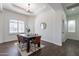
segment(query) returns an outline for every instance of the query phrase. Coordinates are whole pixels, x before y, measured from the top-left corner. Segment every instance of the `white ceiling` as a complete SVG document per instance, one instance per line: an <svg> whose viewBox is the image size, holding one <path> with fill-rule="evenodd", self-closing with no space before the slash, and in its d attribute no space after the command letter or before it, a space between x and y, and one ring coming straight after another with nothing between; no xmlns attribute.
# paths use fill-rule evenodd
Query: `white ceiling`
<svg viewBox="0 0 79 59"><path fill-rule="evenodd" d="M71 6L71 5L75 3L63 3L61 4L65 7Z"/></svg>
<svg viewBox="0 0 79 59"><path fill-rule="evenodd" d="M39 13L48 6L47 5L46 3L31 3L30 5L30 9L32 13L28 13L27 11L28 7L26 6L29 4L25 3L2 3L3 7L3 9L5 9L19 13L26 15L35 15Z"/></svg>
<svg viewBox="0 0 79 59"><path fill-rule="evenodd" d="M79 14L79 6L77 7L75 7L71 9L69 9L66 11L68 16L69 14L70 16L73 15L75 15Z"/></svg>
<svg viewBox="0 0 79 59"><path fill-rule="evenodd" d="M27 6L28 5L27 3L3 3L2 4L0 2L1 8L0 9L2 10L2 7L3 7L3 11L4 9L10 10L10 11L13 11L17 13L24 14L24 15L36 15L42 12L42 9L44 11L44 10L49 10L50 7L54 8L54 11L55 11L55 8L54 7L52 7L52 5L56 7L56 5L52 3L51 5L50 3L32 3L30 4L30 9L32 11L32 13L29 13L27 12L28 7ZM67 14L79 13L79 7L75 8L75 10L69 9L69 10L66 10ZM64 6L66 8L74 3L62 3L62 6ZM58 8L59 11L60 7ZM57 5L59 5L57 4ZM57 10L57 9L56 10Z"/></svg>
<svg viewBox="0 0 79 59"><path fill-rule="evenodd" d="M78 6L68 9L65 10L67 15L70 16L79 14L79 6ZM71 4L76 4L74 3L65 3L62 5L66 8L69 6L73 5Z"/></svg>

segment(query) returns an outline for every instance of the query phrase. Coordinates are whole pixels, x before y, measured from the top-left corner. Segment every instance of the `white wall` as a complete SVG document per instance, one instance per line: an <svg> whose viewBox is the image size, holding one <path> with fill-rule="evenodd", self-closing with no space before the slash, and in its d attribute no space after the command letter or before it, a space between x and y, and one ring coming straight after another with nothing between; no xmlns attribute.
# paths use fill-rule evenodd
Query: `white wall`
<svg viewBox="0 0 79 59"><path fill-rule="evenodd" d="M79 16L78 14L75 18L76 22L76 34L77 36L75 40L79 40Z"/></svg>
<svg viewBox="0 0 79 59"><path fill-rule="evenodd" d="M16 40L16 34L10 34L9 31L9 20L12 19L21 20L25 22L26 25L28 22L28 18L29 20L28 16L22 15L23 14L18 14L14 12L6 10L3 10L0 14L0 31L1 29L0 34L1 38L0 36L0 42L3 41L1 42L13 41L11 40Z"/></svg>
<svg viewBox="0 0 79 59"><path fill-rule="evenodd" d="M28 21L28 25L30 29L30 33L35 33L35 16L30 16Z"/></svg>
<svg viewBox="0 0 79 59"><path fill-rule="evenodd" d="M2 43L3 35L3 18L2 20L3 16L3 15L0 11L0 43Z"/></svg>
<svg viewBox="0 0 79 59"><path fill-rule="evenodd" d="M1 43L3 38L3 34L2 30L4 29L2 29L3 25L2 27L3 23L2 18L3 18L2 9L2 4L0 2L0 43Z"/></svg>
<svg viewBox="0 0 79 59"><path fill-rule="evenodd" d="M64 10L62 8L61 4L48 4L51 5L46 8L46 10L45 8L43 12L38 15L37 16L35 22L35 32L42 36L42 40L43 40L56 44L60 46L62 45L62 20L64 19L63 14L64 16ZM40 27L40 25L43 21L44 22L47 24L47 28L44 30L43 31ZM51 6L51 7L50 8L50 6Z"/></svg>

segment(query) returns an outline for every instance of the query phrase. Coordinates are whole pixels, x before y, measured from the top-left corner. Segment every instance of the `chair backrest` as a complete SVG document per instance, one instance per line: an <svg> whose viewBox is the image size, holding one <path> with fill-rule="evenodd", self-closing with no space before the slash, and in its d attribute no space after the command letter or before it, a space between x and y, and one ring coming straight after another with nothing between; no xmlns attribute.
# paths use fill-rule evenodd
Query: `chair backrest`
<svg viewBox="0 0 79 59"><path fill-rule="evenodd" d="M20 44L20 37L21 36L17 35L18 41Z"/></svg>
<svg viewBox="0 0 79 59"><path fill-rule="evenodd" d="M25 43L26 41L23 36L17 35L18 40L19 44L21 41L21 43Z"/></svg>
<svg viewBox="0 0 79 59"><path fill-rule="evenodd" d="M35 45L36 44L40 43L41 39L41 36L37 36L34 41Z"/></svg>
<svg viewBox="0 0 79 59"><path fill-rule="evenodd" d="M21 36L20 37L22 43L26 43L27 39L26 41L25 37Z"/></svg>

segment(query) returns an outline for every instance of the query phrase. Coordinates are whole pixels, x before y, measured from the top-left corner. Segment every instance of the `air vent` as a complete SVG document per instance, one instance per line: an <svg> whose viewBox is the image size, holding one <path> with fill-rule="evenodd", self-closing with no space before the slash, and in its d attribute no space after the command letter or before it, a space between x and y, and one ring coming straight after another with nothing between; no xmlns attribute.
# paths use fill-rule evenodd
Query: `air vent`
<svg viewBox="0 0 79 59"><path fill-rule="evenodd" d="M67 9L71 9L75 7L78 7L79 5L79 3L75 3L77 4L72 4L72 5L67 7Z"/></svg>

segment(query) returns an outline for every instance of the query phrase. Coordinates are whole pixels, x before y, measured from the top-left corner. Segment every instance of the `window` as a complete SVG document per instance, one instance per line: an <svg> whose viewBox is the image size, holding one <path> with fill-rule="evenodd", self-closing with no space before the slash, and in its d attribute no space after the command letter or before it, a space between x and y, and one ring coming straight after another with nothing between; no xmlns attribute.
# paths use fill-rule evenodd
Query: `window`
<svg viewBox="0 0 79 59"><path fill-rule="evenodd" d="M9 33L24 33L24 22L23 21L15 20L10 20L9 23Z"/></svg>
<svg viewBox="0 0 79 59"><path fill-rule="evenodd" d="M18 23L19 27L18 32L20 33L24 33L24 22L23 21L19 21Z"/></svg>
<svg viewBox="0 0 79 59"><path fill-rule="evenodd" d="M68 32L75 32L75 20L68 20Z"/></svg>
<svg viewBox="0 0 79 59"><path fill-rule="evenodd" d="M9 29L10 33L17 33L17 21L15 20L10 20L10 22Z"/></svg>

